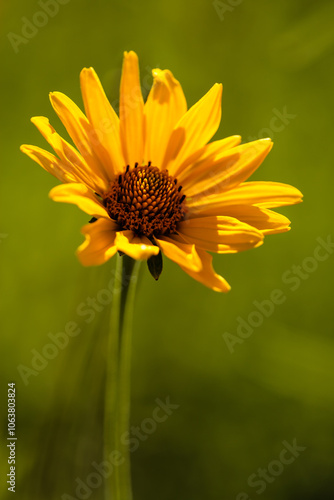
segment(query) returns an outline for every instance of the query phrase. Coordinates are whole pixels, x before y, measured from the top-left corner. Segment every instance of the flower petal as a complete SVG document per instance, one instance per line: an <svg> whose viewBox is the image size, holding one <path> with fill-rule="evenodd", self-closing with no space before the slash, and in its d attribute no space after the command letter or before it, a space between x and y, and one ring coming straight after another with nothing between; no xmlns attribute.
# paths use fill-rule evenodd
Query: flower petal
<svg viewBox="0 0 334 500"><path fill-rule="evenodd" d="M255 181L241 184L238 188L234 190L234 199L239 198L244 202L246 201L253 204L253 205L265 208L273 208L288 205L298 204L298 203L302 202L303 194L296 188L290 185L282 183L265 181Z"/></svg>
<svg viewBox="0 0 334 500"><path fill-rule="evenodd" d="M157 243L165 255L170 259L175 262L179 265L191 270L196 271L201 270L202 266L201 261L199 257L194 244L190 243L190 244L181 242L177 236L175 238L172 234L170 237L163 236L155 238Z"/></svg>
<svg viewBox="0 0 334 500"><path fill-rule="evenodd" d="M86 117L75 103L65 95L59 92L52 92L50 95L50 101L55 111L62 122L73 141L87 163L97 176L104 182L105 190L108 190L109 182L113 177L113 172L107 172L104 167L104 163L106 159L106 153L100 142L101 137L98 130L96 130L91 126Z"/></svg>
<svg viewBox="0 0 334 500"><path fill-rule="evenodd" d="M231 149L240 144L241 140L241 136L236 135L225 138L221 140L215 141L206 145L197 151L192 155L186 159L184 163L179 167L178 181L181 182L186 179L190 176L194 169L198 169L201 165L206 170L207 162L211 166L216 156Z"/></svg>
<svg viewBox="0 0 334 500"><path fill-rule="evenodd" d="M154 69L152 72L154 78L154 82L144 107L146 144L145 145L145 162L151 161L154 166L161 167L171 133L178 120L186 113L187 109L186 100L182 88L180 84L169 70Z"/></svg>
<svg viewBox="0 0 334 500"><path fill-rule="evenodd" d="M199 218L189 219L179 223L178 233L189 242L194 244L201 249L219 253L235 253L262 245L263 234L257 229L232 217L224 216L209 216Z"/></svg>
<svg viewBox="0 0 334 500"><path fill-rule="evenodd" d="M197 272L181 266L181 269L194 279L198 281L208 287L217 292L228 292L231 288L227 281L221 276L216 273L215 272L212 266L212 256L206 252L202 250L197 250L199 256L201 260L202 265L202 269Z"/></svg>
<svg viewBox="0 0 334 500"><path fill-rule="evenodd" d="M216 156L213 161L209 161L193 169L187 178L183 180L182 185L186 192L188 197L198 196L206 198L213 194L212 191L216 194L230 190L248 178L260 165L271 149L273 144L270 139L263 139L241 145L224 152L220 155Z"/></svg>
<svg viewBox="0 0 334 500"><path fill-rule="evenodd" d="M76 252L81 264L85 266L100 265L104 263L112 257L117 252L117 248L114 242L116 233L115 230L115 223L109 219L99 219L93 223L85 225L80 231L85 235L86 239L79 247Z"/></svg>
<svg viewBox="0 0 334 500"><path fill-rule="evenodd" d="M140 85L138 59L137 55L132 51L124 53L123 68L120 89L120 107L119 111L120 117L120 131L121 141L125 163L133 167L136 162L142 163L144 156L144 104Z"/></svg>
<svg viewBox="0 0 334 500"><path fill-rule="evenodd" d="M71 203L76 205L86 213L92 216L97 217L109 218L107 211L98 200L98 198L85 185L77 183L73 183L71 184L59 185L55 187L50 191L49 196L53 200L58 202Z"/></svg>
<svg viewBox="0 0 334 500"><path fill-rule="evenodd" d="M95 174L75 148L72 146L59 135L51 125L46 117L40 116L31 118L31 121L58 155L62 162L66 171L70 173L77 182L81 182L85 184L95 191L101 193L104 191L104 184L100 177Z"/></svg>
<svg viewBox="0 0 334 500"><path fill-rule="evenodd" d="M191 207L191 211L203 211L215 206L218 211L222 207L232 205L241 205L241 204L258 206L262 208L272 208L300 203L303 197L302 193L296 188L290 185L276 182L262 181L255 181L243 183L231 190L207 197L198 197L191 200L187 200L187 204Z"/></svg>
<svg viewBox="0 0 334 500"><path fill-rule="evenodd" d="M149 239L143 236L141 237L135 235L132 231L127 230L117 232L116 237L115 243L119 251L123 252L134 259L138 260L147 259L153 255L157 255L159 252L159 248L153 245Z"/></svg>
<svg viewBox="0 0 334 500"><path fill-rule="evenodd" d="M48 172L50 173L62 182L66 183L71 182L76 182L77 180L72 173L68 172L65 165L63 165L61 161L51 153L36 146L28 145L22 145L20 148L21 152L22 152L28 156L37 163Z"/></svg>
<svg viewBox="0 0 334 500"><path fill-rule="evenodd" d="M104 90L98 77L93 68L84 68L81 72L80 76L81 88L86 115L90 123L98 134L107 153L106 158L108 171L113 173L114 175L118 175L124 171L125 165L125 161L122 152L119 130L119 119L106 96Z"/></svg>
<svg viewBox="0 0 334 500"><path fill-rule="evenodd" d="M244 223L257 229L263 233L261 234L274 234L289 231L290 220L283 215L264 208L261 208L250 205L237 205L225 206L217 208L214 204L208 208L202 210L197 213L192 213L190 217L217 216L227 216L235 218Z"/></svg>
<svg viewBox="0 0 334 500"><path fill-rule="evenodd" d="M186 113L175 126L170 139L162 167L169 170L170 175L177 176L180 170L180 165L197 150L203 147L212 137L218 129L221 117L221 106L222 84L215 84L206 95L202 98L193 106Z"/></svg>

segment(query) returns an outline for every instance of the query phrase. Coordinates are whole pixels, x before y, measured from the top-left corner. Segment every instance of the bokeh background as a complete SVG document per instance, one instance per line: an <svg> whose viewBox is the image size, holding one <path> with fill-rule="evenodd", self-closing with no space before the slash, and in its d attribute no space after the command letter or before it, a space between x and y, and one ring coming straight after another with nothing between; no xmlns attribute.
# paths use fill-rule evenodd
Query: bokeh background
<svg viewBox="0 0 334 500"><path fill-rule="evenodd" d="M103 487L75 492L79 479L86 484L94 461L100 463L105 350L105 328L108 318L108 305L93 313L91 322L79 312L85 310L89 297L95 299L112 277L113 262L98 268L82 269L73 252L82 240L80 228L88 218L74 206L53 203L46 195L57 181L19 152L20 143L47 145L28 119L35 115L48 116L55 127L65 134L48 101L48 91L61 90L82 106L78 75L83 66L94 66L112 103L117 104L123 50L136 50L140 59L143 92L148 94L152 67L169 68L182 84L190 107L216 82L224 83L222 124L215 138L240 133L246 141L270 135L276 146L253 178L291 183L305 194L304 204L280 210L292 220L292 232L268 237L261 248L238 255L214 256L215 267L232 285L232 291L224 296L199 285L168 260L157 284L143 267L135 313L133 348L132 426L145 426L160 399L178 405L165 422L159 423L151 434L143 432L132 458L134 499L248 500L260 497L275 500L325 500L334 498L334 430L333 247L323 247L316 260L313 255L320 241L333 237L332 211L333 159L331 143L333 133L334 41L332 1L301 0L273 2L262 0L180 1L63 0L2 2L0 11L1 33L1 131L2 209L0 250L2 267L1 360L3 431L1 454L2 498L7 498L6 398L8 381L17 383L17 498L24 500L103 498ZM50 334L62 333L70 321L76 322L81 332L35 373L19 374L32 368L32 358L50 343ZM266 301L277 288L286 298L254 327L249 326L247 339L237 336L238 317L249 324L257 310L254 301ZM301 447L291 463L280 466L277 461L287 442ZM259 468L266 469L268 478L259 483ZM226 331L240 342L228 344Z"/></svg>

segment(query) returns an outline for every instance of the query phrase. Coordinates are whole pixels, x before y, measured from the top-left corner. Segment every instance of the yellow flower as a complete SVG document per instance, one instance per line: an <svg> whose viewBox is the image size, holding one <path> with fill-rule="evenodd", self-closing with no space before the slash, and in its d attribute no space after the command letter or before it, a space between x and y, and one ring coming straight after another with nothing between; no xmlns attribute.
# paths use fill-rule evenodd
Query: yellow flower
<svg viewBox="0 0 334 500"><path fill-rule="evenodd" d="M49 195L53 200L75 204L94 219L81 229L86 241L76 250L81 263L86 266L103 264L118 251L137 259L147 259L152 273L157 279L160 271L161 252L176 263L189 275L214 290L226 292L230 289L227 281L213 271L211 253L235 253L262 245L264 235L288 231L290 221L284 216L268 209L275 207L299 203L303 197L295 187L275 182L244 182L260 165L272 147L271 139L263 139L240 145L241 137L233 136L207 144L217 130L220 124L222 84L215 84L204 97L188 110L181 86L169 70L153 69L154 82L145 104L141 92L137 54L125 51L120 89L119 118L110 104L94 70L85 68L80 75L85 114L64 94L57 92L50 93L51 104L64 125L76 148L63 139L53 128L46 117L33 117L32 121L53 149L57 156L35 146L23 145L20 149L63 183L52 189Z"/></svg>

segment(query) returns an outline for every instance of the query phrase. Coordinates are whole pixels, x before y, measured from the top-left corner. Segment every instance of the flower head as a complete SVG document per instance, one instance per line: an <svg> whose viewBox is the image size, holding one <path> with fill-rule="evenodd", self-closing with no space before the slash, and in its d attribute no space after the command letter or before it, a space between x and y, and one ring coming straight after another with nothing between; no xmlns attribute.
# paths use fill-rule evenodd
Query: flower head
<svg viewBox="0 0 334 500"><path fill-rule="evenodd" d="M288 231L290 220L269 208L299 203L303 195L295 188L285 184L270 182L245 182L262 162L273 145L269 138L242 144L239 135L208 143L218 129L221 116L222 84L215 84L204 97L188 110L181 86L169 70L153 69L153 84L145 104L141 92L137 54L125 51L120 89L119 117L108 100L94 70L85 68L80 75L85 114L64 94L57 92L50 93L51 103L74 143L75 148L56 132L45 117L33 117L32 121L53 149L57 156L35 146L23 145L20 149L63 183L50 190L52 200L75 204L92 217L91 222L81 229L86 241L76 251L83 266L103 264L118 251L126 254L135 259L147 259L152 273L157 279L161 266L161 252L175 262L192 277L216 291L228 291L230 287L224 279L213 271L211 253L235 253L262 245L264 235Z"/></svg>

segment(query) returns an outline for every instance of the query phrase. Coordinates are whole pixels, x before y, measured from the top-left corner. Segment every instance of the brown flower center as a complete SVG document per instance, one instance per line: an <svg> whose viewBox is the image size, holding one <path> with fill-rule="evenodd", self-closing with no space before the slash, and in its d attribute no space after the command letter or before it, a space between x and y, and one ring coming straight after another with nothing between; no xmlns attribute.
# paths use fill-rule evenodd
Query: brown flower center
<svg viewBox="0 0 334 500"><path fill-rule="evenodd" d="M149 238L164 234L175 233L177 229L177 223L184 218L185 210L184 201L185 197L182 193L182 186L178 186L177 180L170 176L167 170L161 172L157 167L151 166L150 161L147 166L140 166L136 164L134 169L130 170L128 165L124 174L118 177L104 197L104 204L110 217L118 223L121 229L134 231L137 235L144 235Z"/></svg>

